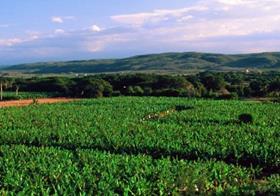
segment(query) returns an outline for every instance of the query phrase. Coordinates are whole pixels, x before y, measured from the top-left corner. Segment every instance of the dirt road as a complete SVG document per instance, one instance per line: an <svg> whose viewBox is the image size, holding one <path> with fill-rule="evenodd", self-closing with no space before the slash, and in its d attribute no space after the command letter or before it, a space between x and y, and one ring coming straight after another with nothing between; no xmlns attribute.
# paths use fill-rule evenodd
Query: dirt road
<svg viewBox="0 0 280 196"><path fill-rule="evenodd" d="M29 105L33 103L34 101L32 99L28 99L26 100L20 100L4 101L0 102L0 108L3 107L10 107L15 106L20 107ZM78 99L64 98L38 98L40 99L36 99L36 103L41 104L48 104L55 103L68 102L77 100Z"/></svg>

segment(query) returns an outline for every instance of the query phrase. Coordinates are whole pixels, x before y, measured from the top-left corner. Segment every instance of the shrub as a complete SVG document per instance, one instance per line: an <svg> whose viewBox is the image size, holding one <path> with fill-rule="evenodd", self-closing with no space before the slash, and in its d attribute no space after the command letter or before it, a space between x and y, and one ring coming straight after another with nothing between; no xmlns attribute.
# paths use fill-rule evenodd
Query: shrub
<svg viewBox="0 0 280 196"><path fill-rule="evenodd" d="M245 114L240 114L238 118L240 123L247 123L245 124L253 123L253 116L250 114L249 114L243 113Z"/></svg>
<svg viewBox="0 0 280 196"><path fill-rule="evenodd" d="M178 97L180 95L180 91L176 89L163 89L155 91L155 95L157 96L161 96L174 97Z"/></svg>
<svg viewBox="0 0 280 196"><path fill-rule="evenodd" d="M3 97L3 99L2 101L17 100L18 100L21 98L17 96L9 96L7 97Z"/></svg>
<svg viewBox="0 0 280 196"><path fill-rule="evenodd" d="M276 98L271 101L274 103L280 103L280 97Z"/></svg>
<svg viewBox="0 0 280 196"><path fill-rule="evenodd" d="M222 95L221 95L217 98L221 99L230 100L234 99L234 100L238 99L238 94L234 92L231 92L233 93Z"/></svg>
<svg viewBox="0 0 280 196"><path fill-rule="evenodd" d="M149 96L153 94L153 89L149 87L145 87L144 90L144 95Z"/></svg>
<svg viewBox="0 0 280 196"><path fill-rule="evenodd" d="M127 88L126 95L130 95L131 96L135 94L134 89L132 86L130 86Z"/></svg>
<svg viewBox="0 0 280 196"><path fill-rule="evenodd" d="M122 95L120 91L116 90L118 91L113 91L112 96L121 96Z"/></svg>
<svg viewBox="0 0 280 196"><path fill-rule="evenodd" d="M133 91L134 89L134 94L138 96L140 96L144 94L144 90L139 86L134 86Z"/></svg>

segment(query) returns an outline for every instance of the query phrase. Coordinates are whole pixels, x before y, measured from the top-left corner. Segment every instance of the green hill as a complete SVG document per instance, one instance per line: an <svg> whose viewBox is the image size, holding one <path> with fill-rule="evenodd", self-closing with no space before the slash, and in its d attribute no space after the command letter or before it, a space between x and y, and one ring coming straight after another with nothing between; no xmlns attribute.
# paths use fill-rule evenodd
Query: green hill
<svg viewBox="0 0 280 196"><path fill-rule="evenodd" d="M227 70L251 68L258 69L280 69L280 53L265 53L253 54L231 55L218 54L204 53L186 52L184 53L169 53L155 54L136 56L128 58L118 59L94 60L71 61L61 62L48 62L28 64L23 64L6 67L1 69L1 71L6 72L12 71L26 73L52 73L56 74L63 73L99 73L122 72L187 72L193 70Z"/></svg>

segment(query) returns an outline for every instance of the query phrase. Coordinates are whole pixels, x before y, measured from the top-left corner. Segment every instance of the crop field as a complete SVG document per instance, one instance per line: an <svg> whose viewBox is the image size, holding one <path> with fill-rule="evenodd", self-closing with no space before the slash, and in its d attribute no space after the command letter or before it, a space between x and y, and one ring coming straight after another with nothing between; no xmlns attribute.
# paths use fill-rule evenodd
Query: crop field
<svg viewBox="0 0 280 196"><path fill-rule="evenodd" d="M220 194L267 194L276 195L280 193L280 105L276 103L259 103L240 101L226 101L200 100L181 98L164 98L117 97L113 98L92 99L49 105L33 105L25 107L1 108L0 116L0 193L5 195L10 193L27 195L34 194L93 194L162 195ZM253 123L241 123L238 119L238 115L245 113L253 115Z"/></svg>

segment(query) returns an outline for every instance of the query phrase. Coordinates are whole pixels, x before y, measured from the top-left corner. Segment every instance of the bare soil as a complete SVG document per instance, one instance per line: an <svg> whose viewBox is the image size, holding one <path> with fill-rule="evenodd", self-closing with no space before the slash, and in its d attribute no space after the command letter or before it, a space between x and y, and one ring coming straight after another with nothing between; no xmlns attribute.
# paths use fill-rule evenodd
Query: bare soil
<svg viewBox="0 0 280 196"><path fill-rule="evenodd" d="M0 108L3 107L11 107L15 106L18 107L27 106L34 103L34 100L32 99L27 99L25 100L20 100L2 101L0 103ZM39 99L35 99L36 104L50 104L54 103L69 102L77 100L78 99L68 98L37 98Z"/></svg>

